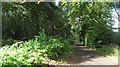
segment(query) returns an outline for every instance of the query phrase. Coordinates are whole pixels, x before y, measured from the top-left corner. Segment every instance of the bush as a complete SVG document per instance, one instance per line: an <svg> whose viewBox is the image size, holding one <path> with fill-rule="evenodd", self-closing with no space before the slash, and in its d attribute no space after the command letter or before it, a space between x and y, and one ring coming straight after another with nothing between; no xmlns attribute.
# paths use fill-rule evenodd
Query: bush
<svg viewBox="0 0 120 67"><path fill-rule="evenodd" d="M48 43L49 45L46 46L46 50L48 51L48 57L52 58L50 59L63 58L63 55L65 59L69 54L68 54L70 51L70 47L68 42L66 41L62 43L61 40L57 39L53 39L53 38L49 40Z"/></svg>
<svg viewBox="0 0 120 67"><path fill-rule="evenodd" d="M4 46L4 47L0 49L0 61L1 59L0 64L3 65L27 65L36 64L40 64L41 62L42 57L43 59L43 51L45 50L35 50L36 44L33 48L33 46L31 46L32 42L31 39L29 42L21 43L23 42L18 42L14 44L11 46Z"/></svg>
<svg viewBox="0 0 120 67"><path fill-rule="evenodd" d="M63 58L67 57L67 56L70 52L70 46L67 40L60 38L53 37L47 36L43 33L40 33L40 35L31 40L23 42L21 41L22 42L17 42L14 44L10 46L7 46L7 45L1 48L0 51L0 66L9 65L31 65L38 64L42 64L42 59L45 58L55 59L58 58Z"/></svg>
<svg viewBox="0 0 120 67"><path fill-rule="evenodd" d="M51 59L55 59L66 58L69 54L71 50L71 46L69 42L67 42L69 41L65 39L60 37L58 38L59 37L55 37L51 36L53 37L47 36L43 33L40 33L40 36L39 36L35 39L39 41L37 42L40 42L41 49L46 49L47 53L46 51L47 55L47 57L49 57Z"/></svg>

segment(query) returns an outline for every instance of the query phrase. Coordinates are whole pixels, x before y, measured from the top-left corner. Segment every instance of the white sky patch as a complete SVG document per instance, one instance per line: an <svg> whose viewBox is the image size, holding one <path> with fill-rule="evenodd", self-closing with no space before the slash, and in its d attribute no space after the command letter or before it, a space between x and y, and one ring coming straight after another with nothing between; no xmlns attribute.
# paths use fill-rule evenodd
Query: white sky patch
<svg viewBox="0 0 120 67"><path fill-rule="evenodd" d="M58 5L60 0L55 0L56 5Z"/></svg>
<svg viewBox="0 0 120 67"><path fill-rule="evenodd" d="M118 16L114 9L111 11L113 11L112 14L112 19L113 19L115 23L114 22L113 28L118 28ZM118 29L116 29L112 31L118 32Z"/></svg>

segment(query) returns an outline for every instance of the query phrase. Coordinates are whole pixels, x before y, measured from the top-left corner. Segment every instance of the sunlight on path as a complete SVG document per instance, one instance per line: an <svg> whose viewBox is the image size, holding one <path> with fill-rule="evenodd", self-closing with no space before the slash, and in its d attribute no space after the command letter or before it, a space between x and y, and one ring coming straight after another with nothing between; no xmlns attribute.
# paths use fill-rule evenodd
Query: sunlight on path
<svg viewBox="0 0 120 67"><path fill-rule="evenodd" d="M90 49L86 47L82 46L75 46L73 49L73 53L70 57L67 62L69 63L67 64L74 64L87 65L118 65L118 57L104 57L100 55L98 55L97 52L96 54L94 49Z"/></svg>
<svg viewBox="0 0 120 67"><path fill-rule="evenodd" d="M99 57L97 58L93 58L87 61L80 63L82 65L118 65L118 61L117 63L118 59L119 58L111 58L103 57Z"/></svg>

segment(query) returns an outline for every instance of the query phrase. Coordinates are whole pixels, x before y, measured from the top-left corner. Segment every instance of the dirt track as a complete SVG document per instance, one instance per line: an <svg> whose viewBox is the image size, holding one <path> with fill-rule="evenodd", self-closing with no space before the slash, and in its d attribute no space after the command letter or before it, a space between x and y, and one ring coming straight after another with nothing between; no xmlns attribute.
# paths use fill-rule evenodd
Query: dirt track
<svg viewBox="0 0 120 67"><path fill-rule="evenodd" d="M68 58L67 63L69 64L73 64L86 65L118 65L118 57L111 57L113 58L109 57L105 57L100 55L96 53L94 49L90 49L84 46L75 46L73 49L73 54Z"/></svg>
<svg viewBox="0 0 120 67"><path fill-rule="evenodd" d="M68 64L64 63L66 64L62 63L64 64L49 63L51 62L47 63L50 65L46 67L119 67L118 64L118 57L105 57L100 55L95 52L95 49L91 49L84 46L76 46L73 48L73 52L70 57L68 57L67 61L66 59L67 63Z"/></svg>

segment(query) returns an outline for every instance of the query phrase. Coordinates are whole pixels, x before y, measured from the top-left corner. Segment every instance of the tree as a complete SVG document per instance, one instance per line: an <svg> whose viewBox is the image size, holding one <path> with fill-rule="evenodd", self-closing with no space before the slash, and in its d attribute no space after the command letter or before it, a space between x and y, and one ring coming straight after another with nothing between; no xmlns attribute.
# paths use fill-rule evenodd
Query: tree
<svg viewBox="0 0 120 67"><path fill-rule="evenodd" d="M26 2L28 3L3 3L3 35L4 37L8 37L16 39L27 39L32 38L40 32L44 32L48 35L54 36L53 35L65 37L70 37L68 36L72 33L69 32L70 26L70 25L66 23L66 18L62 15L64 15L63 12L60 7L56 6L55 3L49 3L51 2L47 3L48 2L44 3L30 3Z"/></svg>
<svg viewBox="0 0 120 67"><path fill-rule="evenodd" d="M69 22L68 22L71 26L71 28L73 35L76 34L76 31L78 36L79 36L79 40L83 42L84 42L85 45L96 46L100 44L107 44L110 42L108 41L109 39L112 40L112 36L110 39L109 35L110 36L113 34L109 34L113 32L111 26L112 28L112 22L111 18L112 18L111 14L112 4L114 3L108 3L92 2L78 2L80 3L76 2L78 3L70 2L72 3L64 3L62 4L66 6L64 6L67 12L68 9L67 15L69 18Z"/></svg>

